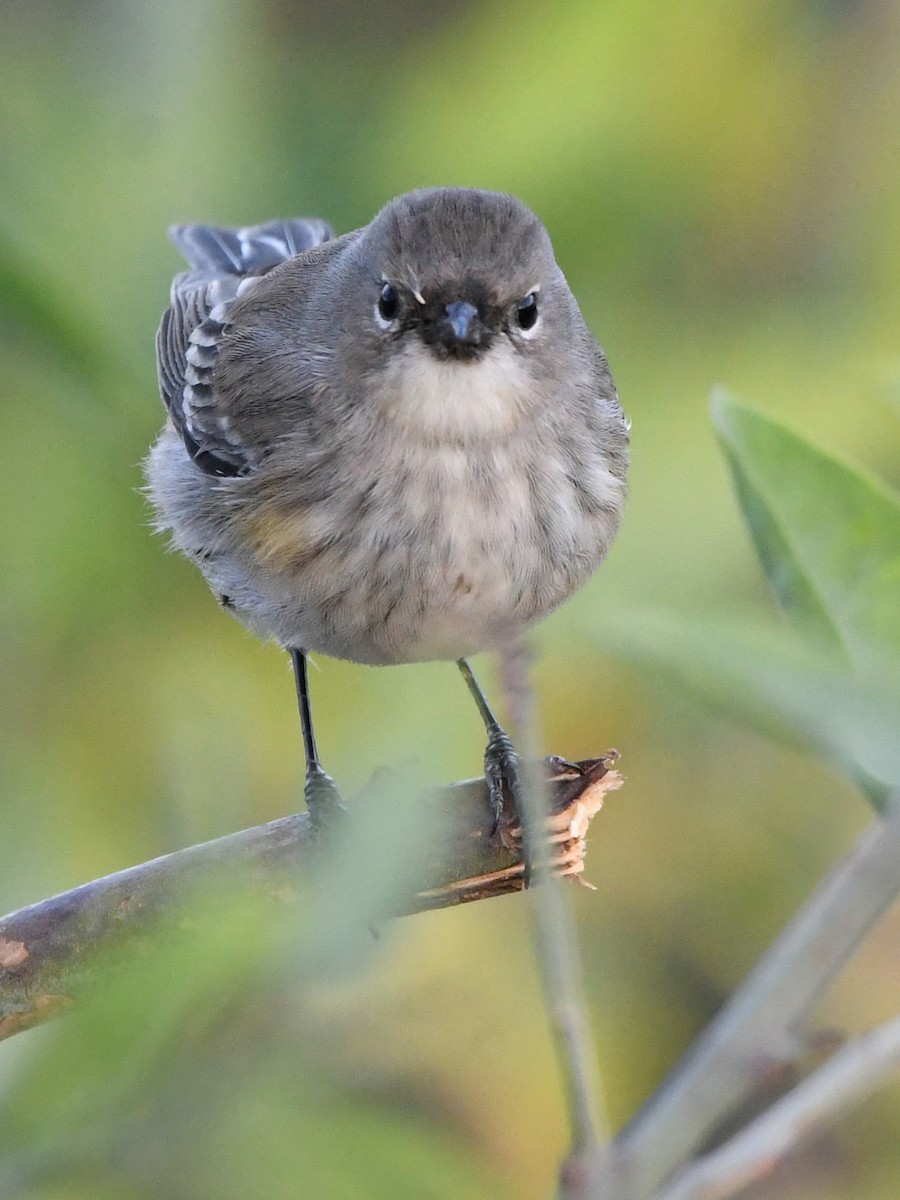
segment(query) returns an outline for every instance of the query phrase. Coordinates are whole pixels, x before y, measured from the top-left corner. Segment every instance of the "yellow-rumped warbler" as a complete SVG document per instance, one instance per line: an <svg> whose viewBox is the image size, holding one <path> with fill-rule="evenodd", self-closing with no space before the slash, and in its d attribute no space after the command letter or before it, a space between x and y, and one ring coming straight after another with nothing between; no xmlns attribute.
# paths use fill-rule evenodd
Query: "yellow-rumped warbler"
<svg viewBox="0 0 900 1200"><path fill-rule="evenodd" d="M529 209L510 195L440 187L393 199L367 226L338 238L319 220L278 221L243 229L181 225L170 234L192 269L175 278L157 339L160 388L170 417L146 464L159 524L202 572L222 604L259 635L272 635L292 653L306 756L306 795L309 805L337 794L317 755L309 707L305 654L312 651L371 665L456 659L487 727L486 777L498 812L504 783L516 791L516 755L467 666L466 656L502 643L545 617L590 577L611 544L622 513L627 462L627 427L602 350L589 331L554 255L545 227Z"/></svg>

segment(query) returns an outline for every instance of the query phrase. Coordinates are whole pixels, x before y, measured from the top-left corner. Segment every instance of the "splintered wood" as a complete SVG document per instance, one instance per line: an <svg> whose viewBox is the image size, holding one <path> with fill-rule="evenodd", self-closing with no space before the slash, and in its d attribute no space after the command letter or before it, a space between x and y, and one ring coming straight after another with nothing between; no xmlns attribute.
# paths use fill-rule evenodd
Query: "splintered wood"
<svg viewBox="0 0 900 1200"><path fill-rule="evenodd" d="M612 749L601 758L571 763L556 757L544 759L541 766L548 802L545 843L549 852L546 863L554 874L593 889L593 885L583 878L587 831L593 818L603 805L606 794L621 787L625 779L612 766L620 756ZM480 831L474 836L492 836L513 860L491 870L418 892L416 899L426 908L457 904L524 888L526 874L523 853L523 832L521 825L504 813L496 830Z"/></svg>

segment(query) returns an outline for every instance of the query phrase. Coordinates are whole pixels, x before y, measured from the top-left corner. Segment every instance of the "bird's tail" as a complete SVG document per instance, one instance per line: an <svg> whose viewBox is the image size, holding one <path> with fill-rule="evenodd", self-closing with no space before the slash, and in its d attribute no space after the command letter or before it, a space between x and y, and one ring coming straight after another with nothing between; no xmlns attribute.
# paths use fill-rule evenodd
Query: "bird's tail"
<svg viewBox="0 0 900 1200"><path fill-rule="evenodd" d="M184 225L171 227L169 237L192 268L198 275L217 277L227 275L239 277L262 274L282 262L331 239L334 233L326 222L311 217L273 221L245 228L233 228L203 225Z"/></svg>

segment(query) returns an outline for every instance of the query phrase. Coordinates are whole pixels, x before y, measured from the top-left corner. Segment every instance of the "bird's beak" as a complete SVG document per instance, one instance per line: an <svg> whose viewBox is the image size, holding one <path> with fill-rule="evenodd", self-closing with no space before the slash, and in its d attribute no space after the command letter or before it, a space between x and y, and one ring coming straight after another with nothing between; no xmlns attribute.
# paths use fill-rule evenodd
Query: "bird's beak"
<svg viewBox="0 0 900 1200"><path fill-rule="evenodd" d="M457 340L461 343L472 343L480 340L480 333L478 317L478 309L473 305L464 301L456 301L446 306L445 310L446 318Z"/></svg>
<svg viewBox="0 0 900 1200"><path fill-rule="evenodd" d="M462 299L436 306L437 311L432 318L421 323L420 331L424 341L441 360L452 359L471 362L477 360L490 344L492 339L492 332L484 323L481 310L474 304Z"/></svg>

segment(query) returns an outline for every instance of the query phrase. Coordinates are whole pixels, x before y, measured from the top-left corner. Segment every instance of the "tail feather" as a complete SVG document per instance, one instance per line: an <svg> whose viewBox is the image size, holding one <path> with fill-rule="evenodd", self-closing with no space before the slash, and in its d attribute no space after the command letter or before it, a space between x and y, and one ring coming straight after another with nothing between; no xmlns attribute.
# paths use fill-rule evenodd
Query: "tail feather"
<svg viewBox="0 0 900 1200"><path fill-rule="evenodd" d="M331 239L334 233L324 220L299 218L273 221L250 227L234 228L200 225L173 226L168 233L172 241L194 271L214 276L225 275L240 276L263 273L279 263Z"/></svg>

